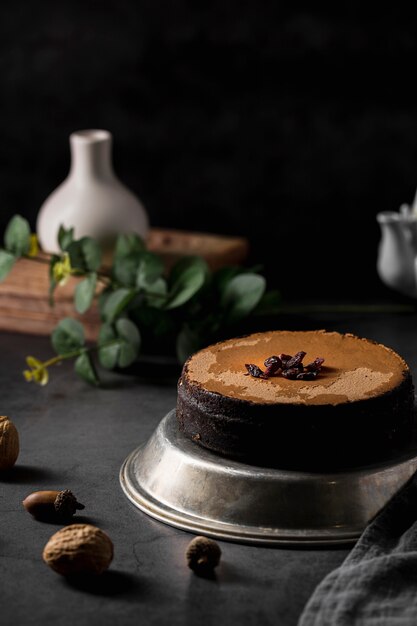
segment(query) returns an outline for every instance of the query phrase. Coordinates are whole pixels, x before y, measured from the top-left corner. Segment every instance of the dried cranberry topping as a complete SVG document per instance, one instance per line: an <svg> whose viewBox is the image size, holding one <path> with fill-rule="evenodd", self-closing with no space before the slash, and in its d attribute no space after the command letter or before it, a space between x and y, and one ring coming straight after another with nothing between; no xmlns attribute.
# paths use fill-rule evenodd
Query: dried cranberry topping
<svg viewBox="0 0 417 626"><path fill-rule="evenodd" d="M281 354L278 356L273 355L267 358L264 362L266 368L265 372L255 364L244 364L247 370L247 374L257 378L267 379L272 376L280 374L285 378L292 380L315 380L321 370L324 359L319 357L304 367L302 362L306 354L304 351L299 351L293 356L285 354Z"/></svg>
<svg viewBox="0 0 417 626"><path fill-rule="evenodd" d="M323 362L324 362L324 358L320 358L318 357L312 362L305 366L305 369L309 371L317 371L317 372L321 370Z"/></svg>
<svg viewBox="0 0 417 626"><path fill-rule="evenodd" d="M287 363L291 358L292 360L292 356L287 354L285 354L283 353L279 355L280 360L281 360L283 368L284 366L285 368Z"/></svg>
<svg viewBox="0 0 417 626"><path fill-rule="evenodd" d="M267 378L278 375L281 371L281 368L278 367L278 368L274 365L270 365L272 366L267 367L265 371L265 377Z"/></svg>
<svg viewBox="0 0 417 626"><path fill-rule="evenodd" d="M285 365L286 369L297 367L301 364L303 359L307 352L301 351L295 354L291 359L287 361Z"/></svg>
<svg viewBox="0 0 417 626"><path fill-rule="evenodd" d="M296 379L299 380L313 380L317 378L318 372L317 370L313 371L304 371L297 374Z"/></svg>
<svg viewBox="0 0 417 626"><path fill-rule="evenodd" d="M265 375L268 377L272 376L278 373L281 368L282 368L282 364L281 359L277 356L271 356L264 361L264 364L266 368Z"/></svg>
<svg viewBox="0 0 417 626"><path fill-rule="evenodd" d="M259 378L266 378L265 374L264 373L257 365L253 364L245 364L246 370L247 368L247 373L244 375L251 375L252 377Z"/></svg>
<svg viewBox="0 0 417 626"><path fill-rule="evenodd" d="M287 368L289 369L284 369L282 372L282 376L288 379L296 380L300 373L298 369L299 368Z"/></svg>
<svg viewBox="0 0 417 626"><path fill-rule="evenodd" d="M279 356L269 356L264 362L265 367L268 367L272 365L278 365L278 367L281 367L283 365Z"/></svg>

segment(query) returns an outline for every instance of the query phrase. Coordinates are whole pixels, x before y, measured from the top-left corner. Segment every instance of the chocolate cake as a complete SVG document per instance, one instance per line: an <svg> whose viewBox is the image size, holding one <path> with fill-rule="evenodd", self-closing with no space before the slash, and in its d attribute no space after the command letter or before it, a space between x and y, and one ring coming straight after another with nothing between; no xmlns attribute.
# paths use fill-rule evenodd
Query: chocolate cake
<svg viewBox="0 0 417 626"><path fill-rule="evenodd" d="M190 357L184 366L178 389L177 416L180 430L197 444L225 456L246 462L282 468L329 470L371 462L407 445L414 430L414 391L409 367L399 355L383 345L349 334L321 331L292 332L288 331L272 331L221 342L202 350ZM292 355L301 351L307 353L303 362L308 363L319 357L325 361L310 381L286 378L282 369L270 377L260 378L249 374L245 364L252 364L265 371L264 362L269 356L283 354Z"/></svg>

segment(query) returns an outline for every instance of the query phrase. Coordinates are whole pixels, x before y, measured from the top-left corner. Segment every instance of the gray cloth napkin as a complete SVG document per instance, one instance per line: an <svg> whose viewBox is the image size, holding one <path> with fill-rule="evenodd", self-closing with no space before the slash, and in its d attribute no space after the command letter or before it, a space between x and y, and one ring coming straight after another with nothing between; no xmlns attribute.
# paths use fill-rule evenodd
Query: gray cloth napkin
<svg viewBox="0 0 417 626"><path fill-rule="evenodd" d="M351 552L341 566L326 576L316 589L306 606L299 621L299 626L417 626L417 474L415 474L368 526Z"/></svg>

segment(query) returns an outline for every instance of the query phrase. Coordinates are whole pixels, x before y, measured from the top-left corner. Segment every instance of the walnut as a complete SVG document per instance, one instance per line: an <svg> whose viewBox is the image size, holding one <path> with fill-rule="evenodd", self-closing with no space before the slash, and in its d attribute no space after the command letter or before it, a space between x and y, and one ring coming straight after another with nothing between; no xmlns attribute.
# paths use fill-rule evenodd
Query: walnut
<svg viewBox="0 0 417 626"><path fill-rule="evenodd" d="M187 548L186 555L188 566L195 572L202 575L210 573L220 563L221 551L219 545L214 540L201 536L196 536L189 544Z"/></svg>
<svg viewBox="0 0 417 626"><path fill-rule="evenodd" d="M43 560L55 571L64 576L68 576L80 574L100 574L108 568L113 558L113 544L107 534L97 527L87 524L75 524L62 528L50 538L43 551Z"/></svg>
<svg viewBox="0 0 417 626"><path fill-rule="evenodd" d="M12 467L15 463L19 454L19 436L16 428L10 419L5 416L0 416L0 470L6 470Z"/></svg>

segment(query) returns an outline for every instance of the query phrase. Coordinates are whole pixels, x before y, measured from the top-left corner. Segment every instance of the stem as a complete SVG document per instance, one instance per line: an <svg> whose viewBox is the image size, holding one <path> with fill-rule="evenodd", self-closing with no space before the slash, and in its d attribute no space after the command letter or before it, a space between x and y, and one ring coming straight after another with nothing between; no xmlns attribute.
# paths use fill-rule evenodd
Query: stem
<svg viewBox="0 0 417 626"><path fill-rule="evenodd" d="M116 339L100 344L89 347L83 347L77 350L61 355L59 355L48 360L43 363L43 367L48 367L56 364L62 361L79 356L84 353L90 353L99 350L99 349L122 343L122 340L118 339Z"/></svg>
<svg viewBox="0 0 417 626"><path fill-rule="evenodd" d="M74 351L63 355L59 355L50 359L43 363L43 367L48 367L56 364L64 360L68 359L73 358L80 355L85 349L79 349L81 350Z"/></svg>
<svg viewBox="0 0 417 626"><path fill-rule="evenodd" d="M22 255L22 258L39 263L45 265L49 265L52 257L52 254L45 257L37 256ZM108 286L112 283L108 275L102 272L97 271L96 273L98 279ZM82 276L86 275L91 272L86 272L82 270L75 268L71 268L71 276Z"/></svg>

